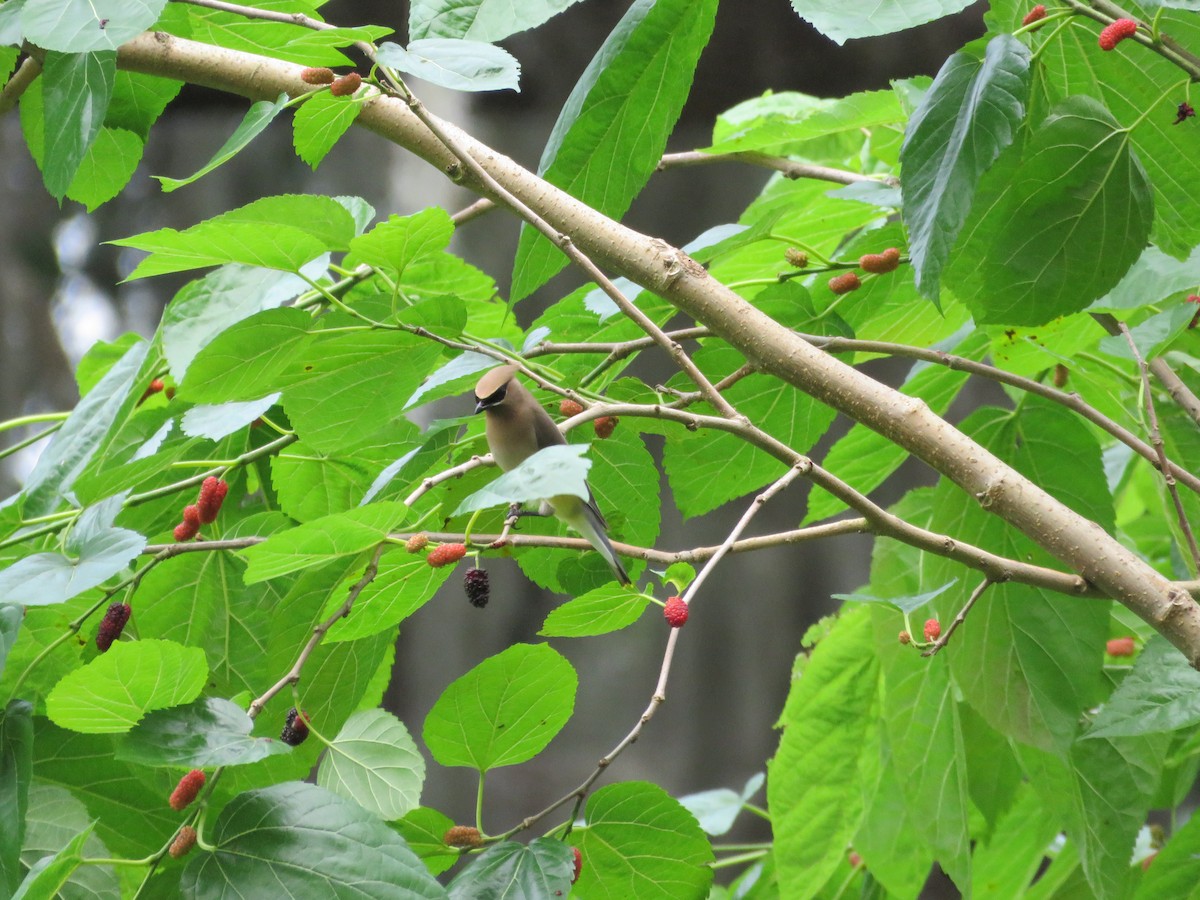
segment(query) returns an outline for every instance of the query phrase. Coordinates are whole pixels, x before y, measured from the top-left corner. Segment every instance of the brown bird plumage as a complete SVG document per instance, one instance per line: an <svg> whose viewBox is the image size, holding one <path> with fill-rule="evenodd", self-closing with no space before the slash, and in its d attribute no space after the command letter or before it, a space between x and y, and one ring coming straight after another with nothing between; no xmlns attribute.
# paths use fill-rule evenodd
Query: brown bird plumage
<svg viewBox="0 0 1200 900"><path fill-rule="evenodd" d="M533 396L516 377L517 366L507 365L490 370L481 377L475 388L476 412L484 412L486 417L486 437L495 462L504 471L511 470L542 448L565 444L566 440L554 422ZM542 513L552 513L588 540L604 557L620 583L629 585L630 579L606 535L606 524L590 493L586 501L572 495L560 495L544 499Z"/></svg>

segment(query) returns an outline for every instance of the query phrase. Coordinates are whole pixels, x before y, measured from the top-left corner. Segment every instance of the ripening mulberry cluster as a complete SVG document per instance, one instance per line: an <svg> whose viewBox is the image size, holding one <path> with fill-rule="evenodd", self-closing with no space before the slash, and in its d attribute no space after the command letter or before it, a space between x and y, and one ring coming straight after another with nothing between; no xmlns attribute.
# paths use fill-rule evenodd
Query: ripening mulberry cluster
<svg viewBox="0 0 1200 900"><path fill-rule="evenodd" d="M197 769L193 769L183 776L171 794L168 801L171 808L176 811L181 811L193 802L206 782L206 777L204 771Z"/></svg>
<svg viewBox="0 0 1200 900"><path fill-rule="evenodd" d="M114 603L109 606L98 628L95 640L97 648L100 653L107 652L111 646L120 636L131 615L131 606L126 603Z"/></svg>
<svg viewBox="0 0 1200 900"><path fill-rule="evenodd" d="M200 488L196 503L185 506L180 524L174 528L174 537L178 543L197 537L201 524L209 524L215 521L229 489L228 483L211 475L204 480Z"/></svg>
<svg viewBox="0 0 1200 900"><path fill-rule="evenodd" d="M490 589L488 572L480 568L471 568L464 574L464 590L471 605L477 608L485 608L490 600Z"/></svg>

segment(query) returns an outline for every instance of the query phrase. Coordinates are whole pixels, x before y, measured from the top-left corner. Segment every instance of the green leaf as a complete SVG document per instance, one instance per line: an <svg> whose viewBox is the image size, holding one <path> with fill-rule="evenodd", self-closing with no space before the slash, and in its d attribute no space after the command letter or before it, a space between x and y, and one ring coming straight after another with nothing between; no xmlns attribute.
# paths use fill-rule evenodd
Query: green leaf
<svg viewBox="0 0 1200 900"><path fill-rule="evenodd" d="M33 865L10 900L17 900L59 897L59 892L83 863L84 846L92 835L93 826L89 824L85 829L77 834L54 855L45 857Z"/></svg>
<svg viewBox="0 0 1200 900"><path fill-rule="evenodd" d="M454 569L450 567L435 568L428 565L423 555L391 554L381 559L376 577L359 595L350 616L339 620L329 631L326 640L332 643L356 640L391 629L418 610L431 599ZM336 595L330 597L322 615L330 615L345 599Z"/></svg>
<svg viewBox="0 0 1200 900"><path fill-rule="evenodd" d="M263 653L284 589L277 581L248 586L243 583L244 563L231 552L188 553L161 563L144 576L138 592L141 597L153 598L153 602L136 603L136 623L141 634L152 635L203 650L210 668L210 688L223 696L233 696L242 691L258 693L264 680L278 675ZM271 534L275 523L261 519L242 520L258 534ZM223 537L241 536L236 532L224 532Z"/></svg>
<svg viewBox="0 0 1200 900"><path fill-rule="evenodd" d="M42 716L35 721L35 744L39 749L33 766L37 782L65 789L86 804L90 817L96 820L96 833L115 854L136 858L158 852L179 824L179 816L164 802L178 778L170 773L151 773L114 758L114 736L83 734L60 729Z"/></svg>
<svg viewBox="0 0 1200 900"><path fill-rule="evenodd" d="M1200 181L1200 160L1194 152L1194 129L1187 124L1173 125L1175 106L1182 97L1172 86L1178 83L1179 71L1174 64L1152 52L1127 52L1128 43L1119 52L1096 53L1099 23L1089 21L1086 27L1070 27L1039 49L1039 59L1045 67L1040 86L1050 103L1078 93L1096 97L1125 125L1137 124L1130 137L1154 189L1155 218L1152 235L1155 244L1171 255L1183 259L1200 241L1200 193L1187 188ZM1164 11L1156 26L1185 47L1195 47L1200 40L1200 20L1192 11ZM1023 11L1014 13L1014 25Z"/></svg>
<svg viewBox="0 0 1200 900"><path fill-rule="evenodd" d="M31 703L21 700L11 700L0 715L0 889L8 897L21 880L20 851L24 842L27 808L32 769L33 735Z"/></svg>
<svg viewBox="0 0 1200 900"><path fill-rule="evenodd" d="M909 249L919 288L927 297L938 298L941 270L973 204L978 181L1004 148L1010 145L1024 116L1029 87L1030 51L1011 35L999 35L988 42L984 60L964 50L950 56L909 122L901 152L903 215L909 234Z"/></svg>
<svg viewBox="0 0 1200 900"><path fill-rule="evenodd" d="M354 713L326 749L317 772L317 784L356 803L384 820L399 819L418 806L425 775L425 762L403 723L393 715L381 709L370 709Z"/></svg>
<svg viewBox="0 0 1200 900"><path fill-rule="evenodd" d="M161 183L163 192L168 193L196 181L232 158L252 142L254 138L264 130L286 105L289 99L287 93L282 93L273 101L258 101L251 106L234 132L203 167L187 178L179 179L163 176L154 176Z"/></svg>
<svg viewBox="0 0 1200 900"><path fill-rule="evenodd" d="M1142 252L1149 237L1153 208L1150 182L1130 144L1130 136L1100 104L1088 97L1071 97L1056 106L1034 132L1027 147L1010 146L982 180L974 207L955 247L955 257L946 271L947 284L968 306L979 323L1038 325L1084 308L1114 287Z"/></svg>
<svg viewBox="0 0 1200 900"><path fill-rule="evenodd" d="M441 765L473 767L481 771L523 762L537 755L563 727L572 713L578 678L569 662L547 645L516 644L481 663L447 687L426 718L423 731L424 743Z"/></svg>
<svg viewBox="0 0 1200 900"><path fill-rule="evenodd" d="M429 868L432 874L437 875L453 866L461 858L459 851L447 847L443 839L446 831L455 824L451 819L438 811L427 807L417 807L393 825L405 839L410 849L419 856Z"/></svg>
<svg viewBox="0 0 1200 900"><path fill-rule="evenodd" d="M1064 752L1074 738L1081 713L1101 699L1101 658L1108 630L1108 605L1093 599L1069 597L1022 585L1002 584L989 586L986 597L972 610L968 625L955 636L958 651L950 655L953 675L965 698L993 728L1010 738L1051 751ZM988 407L970 416L960 427L965 433L1072 508L1106 528L1112 528L1113 515L1098 446L1087 427L1065 408L1032 396L1023 405L1020 417ZM935 491L930 528L1005 556L1053 566L1054 560L956 486L943 481ZM961 566L941 558L924 562L924 576L931 585L961 574ZM944 622L962 605L960 596L935 605Z"/></svg>
<svg viewBox="0 0 1200 900"><path fill-rule="evenodd" d="M133 176L142 157L145 142L137 135L124 129L113 128L106 126L102 127L84 155L66 192L68 198L83 204L89 212L117 196L125 187Z"/></svg>
<svg viewBox="0 0 1200 900"><path fill-rule="evenodd" d="M402 406L440 354L435 343L401 331L373 330L326 334L315 333L311 343L298 346L290 362L291 384L284 385L283 406L297 434L315 448L337 454L372 439L377 433L394 434L393 420L402 420Z"/></svg>
<svg viewBox="0 0 1200 900"><path fill-rule="evenodd" d="M721 788L697 793L677 798L679 803L695 816L702 829L709 835L718 836L728 833L737 817L749 799L760 790L765 781L765 774L758 773L749 779L740 794L728 788Z"/></svg>
<svg viewBox="0 0 1200 900"><path fill-rule="evenodd" d="M79 732L94 734L128 732L149 711L191 702L204 687L208 672L203 651L167 641L149 639L132 642L121 641L113 644L109 651L69 674L58 683L46 699L47 716L58 725Z"/></svg>
<svg viewBox="0 0 1200 900"><path fill-rule="evenodd" d="M563 107L539 164L539 175L598 211L619 220L655 170L690 89L697 60L711 33L716 7L715 0L640 0L633 4L589 64ZM567 264L559 250L531 227L522 228L514 267L511 301L523 299Z"/></svg>
<svg viewBox="0 0 1200 900"><path fill-rule="evenodd" d="M1147 644L1135 663L1133 669L1123 680L1093 720L1083 738L1126 737L1191 728L1200 722L1200 675L1163 637L1155 636Z"/></svg>
<svg viewBox="0 0 1200 900"><path fill-rule="evenodd" d="M400 278L411 263L421 258L440 253L447 248L454 232L454 225L448 214L440 208L431 207L409 216L392 215L386 221L378 223L368 232L354 239L350 245L351 253L363 262L387 270Z"/></svg>
<svg viewBox="0 0 1200 900"><path fill-rule="evenodd" d="M973 863L977 897L1004 898L1023 896L1023 890L1033 882L1046 858L1047 850L1061 829L1061 824L1044 809L1036 790L1026 782L1013 805L1001 816L987 843L976 846Z"/></svg>
<svg viewBox="0 0 1200 900"><path fill-rule="evenodd" d="M193 854L181 878L182 895L189 900L216 900L225 896L231 883L245 896L273 896L407 900L444 900L447 894L406 846L402 838L376 818L353 803L314 785L293 782L242 793L225 806L206 838L217 847L213 853Z"/></svg>
<svg viewBox="0 0 1200 900"><path fill-rule="evenodd" d="M703 150L710 153L757 152L787 155L798 143L823 138L842 132L874 128L882 125L903 122L905 115L893 90L859 92L837 100L827 100L793 92L771 92L739 104L718 116L711 145Z"/></svg>
<svg viewBox="0 0 1200 900"><path fill-rule="evenodd" d="M505 0L414 0L409 9L409 35L412 40L434 37L461 38L492 42L539 25L574 4L579 0L523 0L518 4Z"/></svg>
<svg viewBox="0 0 1200 900"><path fill-rule="evenodd" d="M313 324L311 314L295 308L266 309L245 317L215 336L196 355L188 367L187 377L180 387L181 396L188 401L217 403L257 399L305 377L302 367L296 360L301 351L308 348L314 338L310 330Z"/></svg>
<svg viewBox="0 0 1200 900"><path fill-rule="evenodd" d="M1071 749L1073 788L1069 793L1075 815L1068 822L1068 836L1077 842L1084 874L1096 897L1103 900L1127 897L1131 876L1130 859L1138 831L1143 825L1157 786L1169 740L1169 735L1160 734L1129 738L1105 738L1077 742Z"/></svg>
<svg viewBox="0 0 1200 900"><path fill-rule="evenodd" d="M896 769L914 826L941 866L965 896L970 894L972 885L966 757L956 698L946 658L928 660L893 640L882 654L884 732L892 766Z"/></svg>
<svg viewBox="0 0 1200 900"><path fill-rule="evenodd" d="M91 826L93 819L86 806L69 791L59 786L35 782L30 787L30 800L25 841L21 854L22 864L31 867L44 858L53 856L67 846L75 836ZM67 887L56 896L65 898L102 897L115 897L120 895L120 883L113 867L93 863L76 869L67 882ZM93 860L111 858L111 854L102 840L93 831L83 843L83 855Z"/></svg>
<svg viewBox="0 0 1200 900"><path fill-rule="evenodd" d="M707 513L724 503L758 489L784 474L786 464L732 434L686 431L667 439L664 450L664 467L680 511L688 518ZM727 399L739 410L771 435L793 447L812 447L834 419L834 411L772 376L755 374L741 380L724 392ZM726 350L715 352L733 358L720 369L722 376L736 368L737 355ZM701 353L696 356L704 367L705 354Z"/></svg>
<svg viewBox="0 0 1200 900"><path fill-rule="evenodd" d="M193 437L203 437L214 441L219 440L249 425L276 404L282 393L276 392L257 400L209 405L199 405L188 410L181 419L181 430L186 434Z"/></svg>
<svg viewBox="0 0 1200 900"><path fill-rule="evenodd" d="M307 289L308 285L299 275L246 266L231 264L189 282L176 294L164 312L159 326L164 353L170 366L170 373L177 382L182 382L191 362L202 349L224 330L258 312L277 307ZM213 398L220 403L230 397Z"/></svg>
<svg viewBox="0 0 1200 900"><path fill-rule="evenodd" d="M881 0L871 4L869 8L862 8L832 0L792 0L792 5L796 12L828 37L840 45L849 39L875 36L901 31L956 13L970 5L970 0Z"/></svg>
<svg viewBox="0 0 1200 900"><path fill-rule="evenodd" d="M525 845L514 841L504 841L489 847L471 862L449 885L449 895L452 900L500 900L504 898L548 898L567 895L571 890L574 863L572 848L561 840L542 836Z"/></svg>
<svg viewBox="0 0 1200 900"><path fill-rule="evenodd" d="M584 499L588 498L587 473L593 463L583 455L588 451L588 445L556 445L541 449L521 463L460 502L454 512L455 516L495 506L534 501L561 495L569 495Z"/></svg>
<svg viewBox="0 0 1200 900"><path fill-rule="evenodd" d="M3 673L9 652L15 643L19 633L24 614L22 607L15 605L0 605L0 674Z"/></svg>
<svg viewBox="0 0 1200 900"><path fill-rule="evenodd" d="M293 120L293 143L297 156L315 170L319 164L342 136L352 125L362 108L362 103L348 102L325 91L315 94L303 102L296 111Z"/></svg>
<svg viewBox="0 0 1200 900"><path fill-rule="evenodd" d="M1146 247L1142 254L1117 285L1105 296L1096 301L1089 309L1096 311L1115 311L1139 309L1152 304L1157 304L1173 295L1194 289L1200 282L1200 247L1195 248L1186 259L1177 260L1165 254L1155 246L1151 245Z"/></svg>
<svg viewBox="0 0 1200 900"><path fill-rule="evenodd" d="M818 895L819 889L844 858L846 844L856 831L862 815L863 801L859 784L860 754L874 725L873 708L879 664L872 641L871 618L864 607L843 614L831 632L818 643L800 678L793 681L781 720L783 734L778 751L768 767L768 804L776 837L775 858L782 895L800 900Z"/></svg>
<svg viewBox="0 0 1200 900"><path fill-rule="evenodd" d="M113 93L105 119L105 124L114 128L126 130L134 133L144 141L148 139L151 127L168 105L178 94L183 86L182 82L150 75L125 71L118 71L115 78Z"/></svg>
<svg viewBox="0 0 1200 900"><path fill-rule="evenodd" d="M345 250L355 233L354 219L344 205L333 198L317 195L281 195L262 199L204 221L181 232L171 228L164 228L109 243L148 251L151 255L141 261L127 280L227 263L239 263L297 273L307 263L329 250Z"/></svg>
<svg viewBox="0 0 1200 900"><path fill-rule="evenodd" d="M74 53L107 50L115 51L119 46L150 28L158 18L168 0L27 0L21 12L21 21L25 39L47 50Z"/></svg>
<svg viewBox="0 0 1200 900"><path fill-rule="evenodd" d="M641 900L675 900L685 897L705 897L712 881L713 850L693 815L657 785L645 782L626 782L602 787L589 798L585 813L586 827L575 832L583 863L576 889L582 897L618 900L635 897Z"/></svg>
<svg viewBox="0 0 1200 900"><path fill-rule="evenodd" d="M538 635L549 637L579 637L606 634L630 626L640 617L651 600L641 594L635 594L612 583L568 601L551 611Z"/></svg>
<svg viewBox="0 0 1200 900"><path fill-rule="evenodd" d="M519 92L520 65L514 57L501 47L477 40L437 38L424 38L411 41L406 48L392 42L385 42L378 47L377 62L448 89L472 92L511 89Z"/></svg>
<svg viewBox="0 0 1200 900"><path fill-rule="evenodd" d="M101 128L112 93L116 66L116 54L113 50L100 53L66 54L52 51L47 52L43 68L44 88L45 146L42 164L47 191L60 200L74 179L80 163Z"/></svg>
<svg viewBox="0 0 1200 900"><path fill-rule="evenodd" d="M118 744L116 758L132 763L156 767L208 768L252 763L269 756L289 753L291 748L279 741L251 736L253 722L242 707L219 697L204 697L191 704L150 712Z"/></svg>
<svg viewBox="0 0 1200 900"><path fill-rule="evenodd" d="M47 552L27 556L0 572L0 604L12 603L30 606L58 604L102 583L125 568L127 564L139 555L148 542L144 536L128 529L112 527L112 521L120 510L126 494L120 494L86 508L80 515L66 542L65 553Z"/></svg>
<svg viewBox="0 0 1200 900"><path fill-rule="evenodd" d="M376 545L405 518L407 508L400 502L380 502L356 509L324 517L272 536L266 541L240 551L239 555L248 562L245 577L247 585L342 558L354 556Z"/></svg>

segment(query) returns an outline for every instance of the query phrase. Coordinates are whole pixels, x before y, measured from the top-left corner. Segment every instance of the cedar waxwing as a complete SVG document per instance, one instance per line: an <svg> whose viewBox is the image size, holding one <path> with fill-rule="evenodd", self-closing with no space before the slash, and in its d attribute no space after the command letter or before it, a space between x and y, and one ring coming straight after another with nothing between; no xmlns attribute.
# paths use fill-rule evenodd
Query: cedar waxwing
<svg viewBox="0 0 1200 900"><path fill-rule="evenodd" d="M476 412L484 411L486 415L486 435L489 447L499 468L505 471L513 469L537 451L550 446L566 444L566 440L554 422L532 395L515 377L518 367L511 365L491 369L480 379L475 388ZM630 579L606 535L606 525L589 491L587 501L572 495L560 495L544 499L540 511L544 516L552 513L589 541L603 556L622 585L630 584Z"/></svg>

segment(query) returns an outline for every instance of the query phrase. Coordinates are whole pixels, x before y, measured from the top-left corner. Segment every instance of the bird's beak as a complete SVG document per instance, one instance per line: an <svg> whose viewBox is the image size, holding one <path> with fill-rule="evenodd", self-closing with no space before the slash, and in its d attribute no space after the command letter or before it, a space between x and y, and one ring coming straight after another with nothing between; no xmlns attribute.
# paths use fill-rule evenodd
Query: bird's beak
<svg viewBox="0 0 1200 900"><path fill-rule="evenodd" d="M477 400L474 412L477 414L482 411L483 411L484 407L484 400Z"/></svg>

